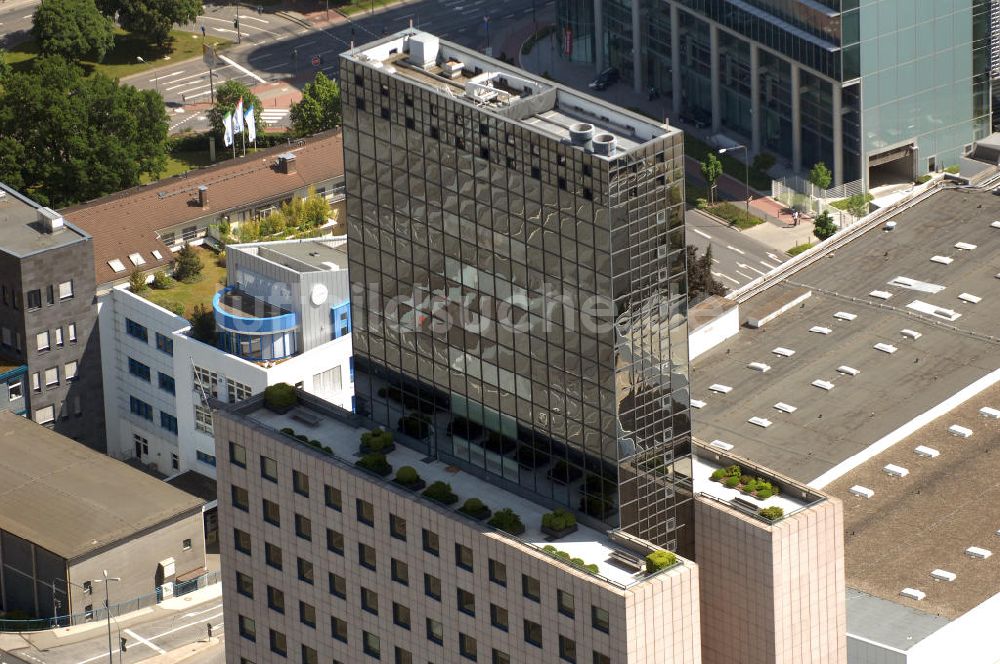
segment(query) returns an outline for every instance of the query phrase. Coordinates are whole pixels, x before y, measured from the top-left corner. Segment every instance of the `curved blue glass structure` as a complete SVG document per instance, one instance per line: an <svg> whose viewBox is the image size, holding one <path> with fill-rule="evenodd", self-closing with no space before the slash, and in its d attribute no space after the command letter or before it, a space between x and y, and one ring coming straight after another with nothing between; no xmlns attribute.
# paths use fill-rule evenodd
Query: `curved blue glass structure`
<svg viewBox="0 0 1000 664"><path fill-rule="evenodd" d="M227 352L252 361L278 360L297 354L296 331L298 327L297 315L257 299L232 287L228 287L219 291L213 298L213 310L217 329L218 347Z"/></svg>

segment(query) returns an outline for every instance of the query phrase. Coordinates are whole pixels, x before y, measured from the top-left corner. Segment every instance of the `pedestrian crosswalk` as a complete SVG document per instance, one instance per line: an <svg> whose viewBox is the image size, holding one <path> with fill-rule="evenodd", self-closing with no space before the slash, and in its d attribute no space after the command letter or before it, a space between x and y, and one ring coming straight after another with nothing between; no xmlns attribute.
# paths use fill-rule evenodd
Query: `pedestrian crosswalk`
<svg viewBox="0 0 1000 664"><path fill-rule="evenodd" d="M269 108L261 111L261 118L265 124L270 126L280 123L288 114L290 109Z"/></svg>

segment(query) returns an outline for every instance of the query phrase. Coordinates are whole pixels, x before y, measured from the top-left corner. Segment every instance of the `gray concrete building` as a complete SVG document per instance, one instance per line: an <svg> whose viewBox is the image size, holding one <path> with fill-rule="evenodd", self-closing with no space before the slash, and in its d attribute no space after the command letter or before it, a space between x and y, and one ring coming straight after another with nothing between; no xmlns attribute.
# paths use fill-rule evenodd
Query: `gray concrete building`
<svg viewBox="0 0 1000 664"><path fill-rule="evenodd" d="M103 606L104 591L91 582L102 578L104 570L121 579L110 589L112 604L154 593L156 587L173 582L174 578L206 568L202 508L204 501L10 412L0 412L0 553L0 610L37 618L85 614Z"/></svg>
<svg viewBox="0 0 1000 664"><path fill-rule="evenodd" d="M565 506L596 527L616 527L672 550L693 551L687 332L687 290L684 251L682 132L420 31L410 29L343 53L344 144L357 409L388 428L406 430L424 453L544 503Z"/></svg>
<svg viewBox="0 0 1000 664"><path fill-rule="evenodd" d="M98 450L105 448L101 368L93 264L93 244L90 235L65 220L60 214L42 206L0 183L0 351L28 369L26 373L30 394L24 394L21 411L35 421Z"/></svg>

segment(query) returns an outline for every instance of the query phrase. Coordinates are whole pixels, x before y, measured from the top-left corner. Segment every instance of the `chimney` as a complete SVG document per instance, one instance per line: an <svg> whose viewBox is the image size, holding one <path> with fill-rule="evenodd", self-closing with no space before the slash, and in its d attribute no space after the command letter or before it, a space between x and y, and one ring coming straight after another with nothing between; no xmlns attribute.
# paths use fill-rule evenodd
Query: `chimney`
<svg viewBox="0 0 1000 664"><path fill-rule="evenodd" d="M296 158L295 154L291 152L289 152L278 155L278 168L281 173L288 174L292 174L296 173Z"/></svg>
<svg viewBox="0 0 1000 664"><path fill-rule="evenodd" d="M61 230L64 226L64 221L63 217L53 210L46 207L38 207L38 220L42 225L45 232L51 234Z"/></svg>
<svg viewBox="0 0 1000 664"><path fill-rule="evenodd" d="M199 206L202 208L207 208L209 200L208 199L208 187L205 185L199 185L198 190L198 196Z"/></svg>

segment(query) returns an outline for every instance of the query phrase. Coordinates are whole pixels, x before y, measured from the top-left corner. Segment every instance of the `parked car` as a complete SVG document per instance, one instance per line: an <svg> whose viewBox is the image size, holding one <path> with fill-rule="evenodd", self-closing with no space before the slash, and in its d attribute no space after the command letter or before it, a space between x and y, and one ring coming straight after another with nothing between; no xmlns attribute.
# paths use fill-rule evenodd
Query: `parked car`
<svg viewBox="0 0 1000 664"><path fill-rule="evenodd" d="M620 80L620 73L615 67L609 67L601 72L589 85L590 88L594 90L604 90Z"/></svg>

